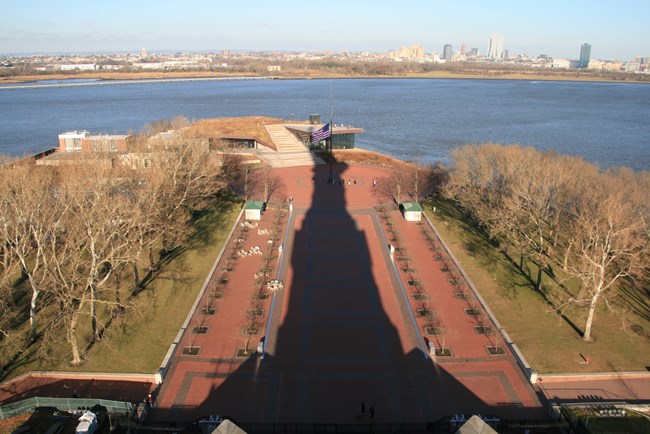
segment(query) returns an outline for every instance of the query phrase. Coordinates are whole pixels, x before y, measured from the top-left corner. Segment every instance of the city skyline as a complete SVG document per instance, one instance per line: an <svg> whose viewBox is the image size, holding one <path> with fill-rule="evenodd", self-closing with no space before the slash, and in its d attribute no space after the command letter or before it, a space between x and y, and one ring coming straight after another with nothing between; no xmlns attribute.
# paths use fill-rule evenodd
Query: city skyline
<svg viewBox="0 0 650 434"><path fill-rule="evenodd" d="M418 1L409 2L406 7L397 7L391 2L362 0L354 2L333 1L317 5L291 0L275 3L250 0L225 5L205 0L190 0L186 2L142 0L134 3L118 0L109 4L75 1L50 2L37 1L5 4L0 19L0 54L36 53L136 52L145 47L150 51L217 51L224 49L239 51L361 51L384 52L402 45L422 44L426 52L441 52L444 46L476 48L486 56L491 35L496 33L504 39L503 49L513 54L525 54L533 57L544 54L560 58L579 59L581 45L586 42L592 46L591 59L631 60L638 56L650 56L650 29L645 22L650 6L641 1L624 0L615 8L606 8L604 2L578 0L567 2L552 0L538 4L505 0L489 2L466 0L452 4Z"/></svg>

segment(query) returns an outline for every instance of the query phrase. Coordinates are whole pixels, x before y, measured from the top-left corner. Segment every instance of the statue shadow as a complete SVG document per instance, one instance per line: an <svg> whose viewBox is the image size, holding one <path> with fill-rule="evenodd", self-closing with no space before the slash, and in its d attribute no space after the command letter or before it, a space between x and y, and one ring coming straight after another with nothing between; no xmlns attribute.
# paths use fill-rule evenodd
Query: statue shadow
<svg viewBox="0 0 650 434"><path fill-rule="evenodd" d="M491 407L439 364L429 358L421 333L414 323L409 304L397 282L383 233L376 215L371 207L348 207L349 198L360 188L370 189L368 181L357 177L348 165L337 163L332 174L335 182L328 182L329 170L328 166L315 166L312 173L299 180L288 180L288 184L301 184L310 191L308 200L302 200L298 191L288 225L290 229L284 246L285 258L279 270L286 289L276 293L264 342L264 354L232 362L233 369L224 372L222 360L216 361L214 367L188 372L172 408L155 408L155 420L167 423L182 423L213 415L229 418L252 432L260 430L261 424L298 424L324 423L337 425L373 423L431 423L442 420L449 428L449 418L456 414L491 414L506 418L523 419L531 415L518 404ZM202 382L212 383L200 404L186 405L196 391L193 386Z"/></svg>

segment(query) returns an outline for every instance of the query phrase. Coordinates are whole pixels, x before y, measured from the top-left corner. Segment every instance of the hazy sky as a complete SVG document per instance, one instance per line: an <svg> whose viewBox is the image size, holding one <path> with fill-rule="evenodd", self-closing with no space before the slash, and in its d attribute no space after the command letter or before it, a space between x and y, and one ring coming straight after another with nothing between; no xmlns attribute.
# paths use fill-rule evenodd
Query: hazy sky
<svg viewBox="0 0 650 434"><path fill-rule="evenodd" d="M512 53L532 55L547 54L555 57L578 58L582 42L592 44L591 58L629 60L637 56L650 56L650 0L598 0L404 0L400 1L368 0L295 1L291 0L112 0L108 1L0 0L0 54L22 53L126 51L137 52L144 46L148 51L232 50L363 51L387 51L403 45L421 44L427 52L442 52L444 44L450 43L458 51L463 42L485 55L489 36L494 32L504 36L504 47Z"/></svg>

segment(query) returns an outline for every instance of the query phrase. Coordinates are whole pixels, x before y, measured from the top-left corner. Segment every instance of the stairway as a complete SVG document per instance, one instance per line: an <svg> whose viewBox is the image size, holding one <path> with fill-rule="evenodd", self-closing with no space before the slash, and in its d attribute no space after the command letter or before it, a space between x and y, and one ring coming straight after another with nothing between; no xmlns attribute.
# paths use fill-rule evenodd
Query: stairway
<svg viewBox="0 0 650 434"><path fill-rule="evenodd" d="M320 164L324 164L324 161L306 148L305 145L282 125L267 125L265 127L274 145L276 146L277 152L264 152L260 154L272 167L282 167L305 166Z"/></svg>
<svg viewBox="0 0 650 434"><path fill-rule="evenodd" d="M281 153L288 152L306 151L305 145L282 125L267 125L265 127L277 149L277 151Z"/></svg>

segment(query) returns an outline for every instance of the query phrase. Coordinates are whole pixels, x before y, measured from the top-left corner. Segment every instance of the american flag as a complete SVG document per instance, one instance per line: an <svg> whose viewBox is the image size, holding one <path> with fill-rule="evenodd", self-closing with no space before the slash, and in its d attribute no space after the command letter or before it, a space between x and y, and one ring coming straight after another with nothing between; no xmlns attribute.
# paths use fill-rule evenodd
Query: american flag
<svg viewBox="0 0 650 434"><path fill-rule="evenodd" d="M324 126L318 130L312 133L310 137L311 143L313 143L318 142L327 138L331 136L330 124L329 123Z"/></svg>

